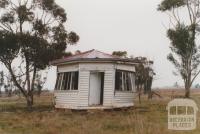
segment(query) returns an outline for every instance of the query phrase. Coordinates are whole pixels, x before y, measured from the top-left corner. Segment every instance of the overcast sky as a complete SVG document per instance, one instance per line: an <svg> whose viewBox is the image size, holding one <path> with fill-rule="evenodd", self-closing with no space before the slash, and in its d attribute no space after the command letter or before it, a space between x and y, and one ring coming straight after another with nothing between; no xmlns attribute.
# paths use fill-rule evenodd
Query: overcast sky
<svg viewBox="0 0 200 134"><path fill-rule="evenodd" d="M168 26L169 20L166 14L158 12L156 9L161 0L56 0L58 4L62 6L67 12L68 20L66 26L69 31L72 30L76 32L80 37L80 41L75 46L67 48L69 51L73 51L77 50L86 51L92 49L96 49L105 52L110 53L117 50L123 51L127 51L129 55L138 56L145 56L154 61L154 67L156 74L155 79L156 79L153 83L154 88L155 87L171 86L177 81L180 85L182 81L179 77L175 77L172 73L174 69L173 65L166 59L168 53L170 52L169 47L169 41L166 36L166 30L164 26ZM55 81L56 77L56 69L54 68L49 71L47 83L45 85L50 89L54 88ZM197 80L195 83L199 82Z"/></svg>
<svg viewBox="0 0 200 134"><path fill-rule="evenodd" d="M80 40L76 46L70 47L69 46L68 50L73 51L77 50L86 51L94 48L103 52L112 53L112 51L118 50L127 51L129 55L138 56L145 56L154 61L154 67L156 74L156 79L153 83L154 87L171 86L177 81L181 84L182 82L179 78L174 76L172 72L174 69L172 64L167 61L166 56L170 52L169 47L169 41L166 36L166 30L164 25L168 26L169 19L166 14L158 12L156 9L161 0L57 0L58 3L64 7L68 15L67 28L76 32L80 36ZM46 85L49 87L54 84L55 78L55 70L49 72L49 79Z"/></svg>
<svg viewBox="0 0 200 134"><path fill-rule="evenodd" d="M156 73L155 80L153 83L153 87L173 86L176 81L180 84L182 84L182 80L178 77L173 75L172 71L175 70L173 66L166 58L168 53L170 52L169 47L169 41L166 36L166 30L165 26L168 27L169 20L167 15L156 10L157 6L162 0L56 0L60 5L65 8L68 18L67 29L75 31L80 37L80 41L78 42L76 46L70 47L67 50L72 51L78 50L85 51L92 49L96 49L104 52L111 53L116 50L127 51L129 55L138 56L145 56L154 61L154 68ZM46 87L53 88L55 81L55 68L49 72Z"/></svg>

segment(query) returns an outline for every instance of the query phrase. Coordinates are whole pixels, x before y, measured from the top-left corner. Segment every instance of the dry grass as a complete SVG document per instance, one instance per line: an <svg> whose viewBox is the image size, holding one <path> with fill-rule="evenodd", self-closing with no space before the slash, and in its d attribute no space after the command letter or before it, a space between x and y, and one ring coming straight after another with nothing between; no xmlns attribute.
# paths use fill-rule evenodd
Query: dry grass
<svg viewBox="0 0 200 134"><path fill-rule="evenodd" d="M0 99L0 134L200 134L200 118L198 115L198 122L197 129L193 131L171 131L167 129L167 115L166 106L171 94L167 92L161 91L163 92L158 91L162 96L166 96L162 99L154 99L150 101L143 97L142 104L138 104L136 101L136 107L126 110L98 111L100 110L85 112L76 112L59 110L59 111L54 110L52 103L52 97L48 95L44 95L41 97L36 99L33 112L28 112L25 107L25 103L24 98ZM193 97L198 104L200 109L200 95L197 93L193 93Z"/></svg>

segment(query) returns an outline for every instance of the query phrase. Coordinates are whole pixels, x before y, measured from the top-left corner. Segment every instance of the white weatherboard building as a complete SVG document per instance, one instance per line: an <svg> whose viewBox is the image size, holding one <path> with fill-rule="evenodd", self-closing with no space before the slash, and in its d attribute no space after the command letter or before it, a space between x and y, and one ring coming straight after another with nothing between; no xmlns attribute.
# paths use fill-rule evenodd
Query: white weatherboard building
<svg viewBox="0 0 200 134"><path fill-rule="evenodd" d="M95 50L92 50L85 52L65 58L59 59L52 62L53 65L57 66L57 80L54 93L55 99L55 108L78 109L89 109L106 108L125 107L129 107L134 105L133 101L136 94L135 85L135 65L139 63L136 60L127 58L121 58L114 56Z"/></svg>

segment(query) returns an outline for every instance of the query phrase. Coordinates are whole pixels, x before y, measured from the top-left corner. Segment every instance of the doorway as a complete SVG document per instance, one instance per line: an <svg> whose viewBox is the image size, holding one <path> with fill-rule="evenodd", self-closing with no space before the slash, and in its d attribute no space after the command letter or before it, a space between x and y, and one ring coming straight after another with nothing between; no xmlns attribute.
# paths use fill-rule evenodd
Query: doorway
<svg viewBox="0 0 200 134"><path fill-rule="evenodd" d="M90 75L90 79L89 94L89 104L90 106L101 105L103 104L103 96L104 80L104 73L102 72L91 72Z"/></svg>

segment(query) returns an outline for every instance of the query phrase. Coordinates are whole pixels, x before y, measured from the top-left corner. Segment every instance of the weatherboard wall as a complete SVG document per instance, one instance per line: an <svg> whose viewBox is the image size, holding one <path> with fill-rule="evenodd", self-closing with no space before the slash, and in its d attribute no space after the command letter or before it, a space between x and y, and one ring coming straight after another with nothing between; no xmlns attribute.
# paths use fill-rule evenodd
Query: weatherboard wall
<svg viewBox="0 0 200 134"><path fill-rule="evenodd" d="M67 108L72 109L77 108L78 96L78 91L55 91L54 93L55 99L55 103L56 103L55 107L58 108Z"/></svg>
<svg viewBox="0 0 200 134"><path fill-rule="evenodd" d="M103 106L101 107L119 107L132 106L133 104L135 93L133 92L116 92L115 89L115 73L116 69L131 71L135 71L135 69L133 65L132 66L128 65L123 65L111 63L82 63L78 64L73 64L58 66L58 72L62 72L79 71L79 79L78 90L76 91L55 91L54 95L55 97L56 108L60 108L81 109L85 109L90 108L89 103L89 94L90 86L89 88L90 78L90 72L104 72L104 83Z"/></svg>
<svg viewBox="0 0 200 134"><path fill-rule="evenodd" d="M75 109L77 108L79 97L78 99L79 91L77 90L72 91L62 90L63 91L59 90L55 90L54 93L55 103L55 107L58 108L64 108ZM72 64L70 65L62 65L58 66L57 71L57 73L64 72L78 71L79 69L79 64Z"/></svg>
<svg viewBox="0 0 200 134"><path fill-rule="evenodd" d="M115 91L114 93L113 102L113 106L116 107L122 107L133 106L134 104L134 100L136 95L135 84L136 83L134 83L134 90L132 91ZM123 70L128 71L135 72L135 66L133 65L117 64L115 67L115 69ZM135 78L134 76L134 82L135 82Z"/></svg>
<svg viewBox="0 0 200 134"><path fill-rule="evenodd" d="M104 85L103 106L112 106L114 91L114 72L114 64L108 63L83 63L85 64L80 64L79 68L80 70L80 77L79 94L79 99L80 97L79 103L80 101L79 106L89 106L89 92L90 88L89 86L90 72L104 72Z"/></svg>

